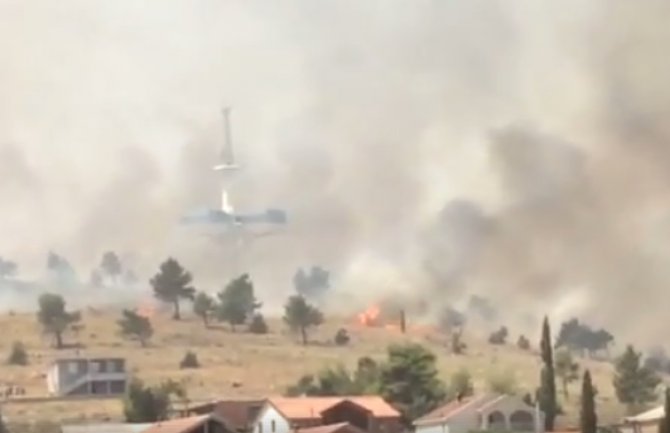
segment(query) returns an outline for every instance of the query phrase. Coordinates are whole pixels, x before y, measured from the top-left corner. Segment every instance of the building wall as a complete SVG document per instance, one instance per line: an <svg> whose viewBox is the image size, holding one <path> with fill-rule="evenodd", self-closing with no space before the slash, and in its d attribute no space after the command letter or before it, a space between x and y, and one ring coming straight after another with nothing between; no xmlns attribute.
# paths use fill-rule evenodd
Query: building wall
<svg viewBox="0 0 670 433"><path fill-rule="evenodd" d="M449 433L468 433L472 431L481 429L481 417L478 411L471 408L466 408L466 409L450 418L448 423L449 427Z"/></svg>
<svg viewBox="0 0 670 433"><path fill-rule="evenodd" d="M55 364L48 369L46 378L47 384L48 393L52 395L57 394L60 387L59 384L59 371L58 366Z"/></svg>
<svg viewBox="0 0 670 433"><path fill-rule="evenodd" d="M87 360L69 360L67 361L60 361L57 363L58 373L58 393L61 394L71 385L87 375L88 371Z"/></svg>
<svg viewBox="0 0 670 433"><path fill-rule="evenodd" d="M125 365L122 360L76 359L74 360L60 360L49 369L47 376L47 385L51 393L59 395L85 395L89 394L96 395L124 394L128 377L125 371ZM102 361L106 364L101 369L98 363Z"/></svg>
<svg viewBox="0 0 670 433"><path fill-rule="evenodd" d="M414 433L451 433L449 426L445 423L438 424L421 426L417 426Z"/></svg>
<svg viewBox="0 0 670 433"><path fill-rule="evenodd" d="M404 431L404 427L401 422L399 417L386 417L380 418L371 416L369 425L370 425L369 431L373 433L399 433ZM437 432L440 433L448 433L446 432Z"/></svg>
<svg viewBox="0 0 670 433"><path fill-rule="evenodd" d="M455 414L445 423L439 423L431 425L417 426L415 429L416 433L468 433L478 430L489 430L488 417L494 412L500 412L504 417L504 426L505 430L510 431L510 426L509 421L512 414L519 410L527 412L535 419L535 410L520 399L514 398L507 398L479 413L475 408L465 408L462 412ZM544 424L540 421L540 428Z"/></svg>
<svg viewBox="0 0 670 433"><path fill-rule="evenodd" d="M291 433L291 427L288 421L270 404L266 404L264 408L261 410L261 414L253 427L253 433Z"/></svg>
<svg viewBox="0 0 670 433"><path fill-rule="evenodd" d="M509 431L513 430L510 421L511 416L518 411L524 412L530 415L533 420L532 425L529 431L537 433L542 433L542 431L536 432L536 425L539 425L540 429L543 430L543 423L541 418L537 424L535 408L526 404L522 399L515 397L508 397L482 412L482 418L483 422L481 428L485 429L489 428L487 421L490 415L495 412L501 413L504 417L505 421L505 429Z"/></svg>
<svg viewBox="0 0 670 433"><path fill-rule="evenodd" d="M658 433L658 423L661 421L654 421L652 422L640 423L633 425L626 425L619 428L622 433Z"/></svg>

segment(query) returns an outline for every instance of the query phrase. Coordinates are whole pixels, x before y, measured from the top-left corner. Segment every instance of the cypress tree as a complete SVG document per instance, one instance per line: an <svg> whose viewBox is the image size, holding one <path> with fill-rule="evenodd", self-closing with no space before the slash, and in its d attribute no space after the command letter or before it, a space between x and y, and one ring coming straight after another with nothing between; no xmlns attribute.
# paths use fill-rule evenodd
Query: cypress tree
<svg viewBox="0 0 670 433"><path fill-rule="evenodd" d="M538 401L540 408L544 414L545 431L550 432L554 430L555 419L558 411L557 403L553 352L549 322L546 315L543 322L542 337L540 345L542 358L544 365L541 372L541 383L538 395Z"/></svg>
<svg viewBox="0 0 670 433"><path fill-rule="evenodd" d="M670 388L666 388L665 393L664 416L660 423L659 428L659 433L670 433L670 424L668 421L670 414Z"/></svg>
<svg viewBox="0 0 670 433"><path fill-rule="evenodd" d="M2 417L2 413L0 413L0 433L9 433L9 431L4 421L4 418Z"/></svg>
<svg viewBox="0 0 670 433"><path fill-rule="evenodd" d="M580 423L581 427L581 433L597 433L597 417L595 405L595 391L593 387L590 371L586 370L583 377L581 399Z"/></svg>

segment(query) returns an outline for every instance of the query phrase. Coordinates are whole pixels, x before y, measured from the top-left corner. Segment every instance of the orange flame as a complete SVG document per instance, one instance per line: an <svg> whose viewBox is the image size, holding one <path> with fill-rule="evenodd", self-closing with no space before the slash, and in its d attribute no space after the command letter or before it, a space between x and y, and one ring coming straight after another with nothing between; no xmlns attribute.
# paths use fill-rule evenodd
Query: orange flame
<svg viewBox="0 0 670 433"><path fill-rule="evenodd" d="M358 315L358 320L361 325L368 326L375 326L379 325L380 308L376 305L372 305L363 312Z"/></svg>
<svg viewBox="0 0 670 433"><path fill-rule="evenodd" d="M155 316L156 310L153 300L149 299L143 299L140 303L137 309L137 314L147 318L151 318Z"/></svg>
<svg viewBox="0 0 670 433"><path fill-rule="evenodd" d="M358 324L368 327L382 327L388 331L392 332L403 333L401 318L397 318L397 320L389 320L388 315L382 315L379 305L372 305L363 312L358 314ZM423 324L412 324L405 327L405 332L417 335L429 336L429 335L438 333L438 330L434 326Z"/></svg>

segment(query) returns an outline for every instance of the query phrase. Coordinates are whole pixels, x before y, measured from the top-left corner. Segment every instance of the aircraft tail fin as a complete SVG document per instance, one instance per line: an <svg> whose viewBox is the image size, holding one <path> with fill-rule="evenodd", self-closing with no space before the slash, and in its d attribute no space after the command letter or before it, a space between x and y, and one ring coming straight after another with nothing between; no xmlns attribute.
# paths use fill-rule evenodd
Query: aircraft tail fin
<svg viewBox="0 0 670 433"><path fill-rule="evenodd" d="M232 134L230 122L230 114L231 108L226 106L223 110L224 125L223 123L224 131L224 141L223 146L220 153L220 162L228 166L235 166L235 159L233 149L232 138Z"/></svg>

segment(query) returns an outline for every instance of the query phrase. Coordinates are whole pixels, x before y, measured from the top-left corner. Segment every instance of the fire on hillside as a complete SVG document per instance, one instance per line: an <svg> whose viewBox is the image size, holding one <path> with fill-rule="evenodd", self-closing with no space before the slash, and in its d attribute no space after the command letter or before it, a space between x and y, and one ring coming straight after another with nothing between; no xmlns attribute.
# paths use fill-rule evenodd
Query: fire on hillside
<svg viewBox="0 0 670 433"><path fill-rule="evenodd" d="M154 317L156 313L156 308L155 301L150 298L146 298L141 300L136 311L138 315L148 318Z"/></svg>
<svg viewBox="0 0 670 433"><path fill-rule="evenodd" d="M393 313L388 313L389 310L383 310L379 305L373 304L365 310L357 315L357 320L358 324L364 327L377 328L383 328L392 331L403 333L409 332L413 334L422 334L424 335L437 333L437 329L433 326L407 323L405 310L399 309Z"/></svg>

